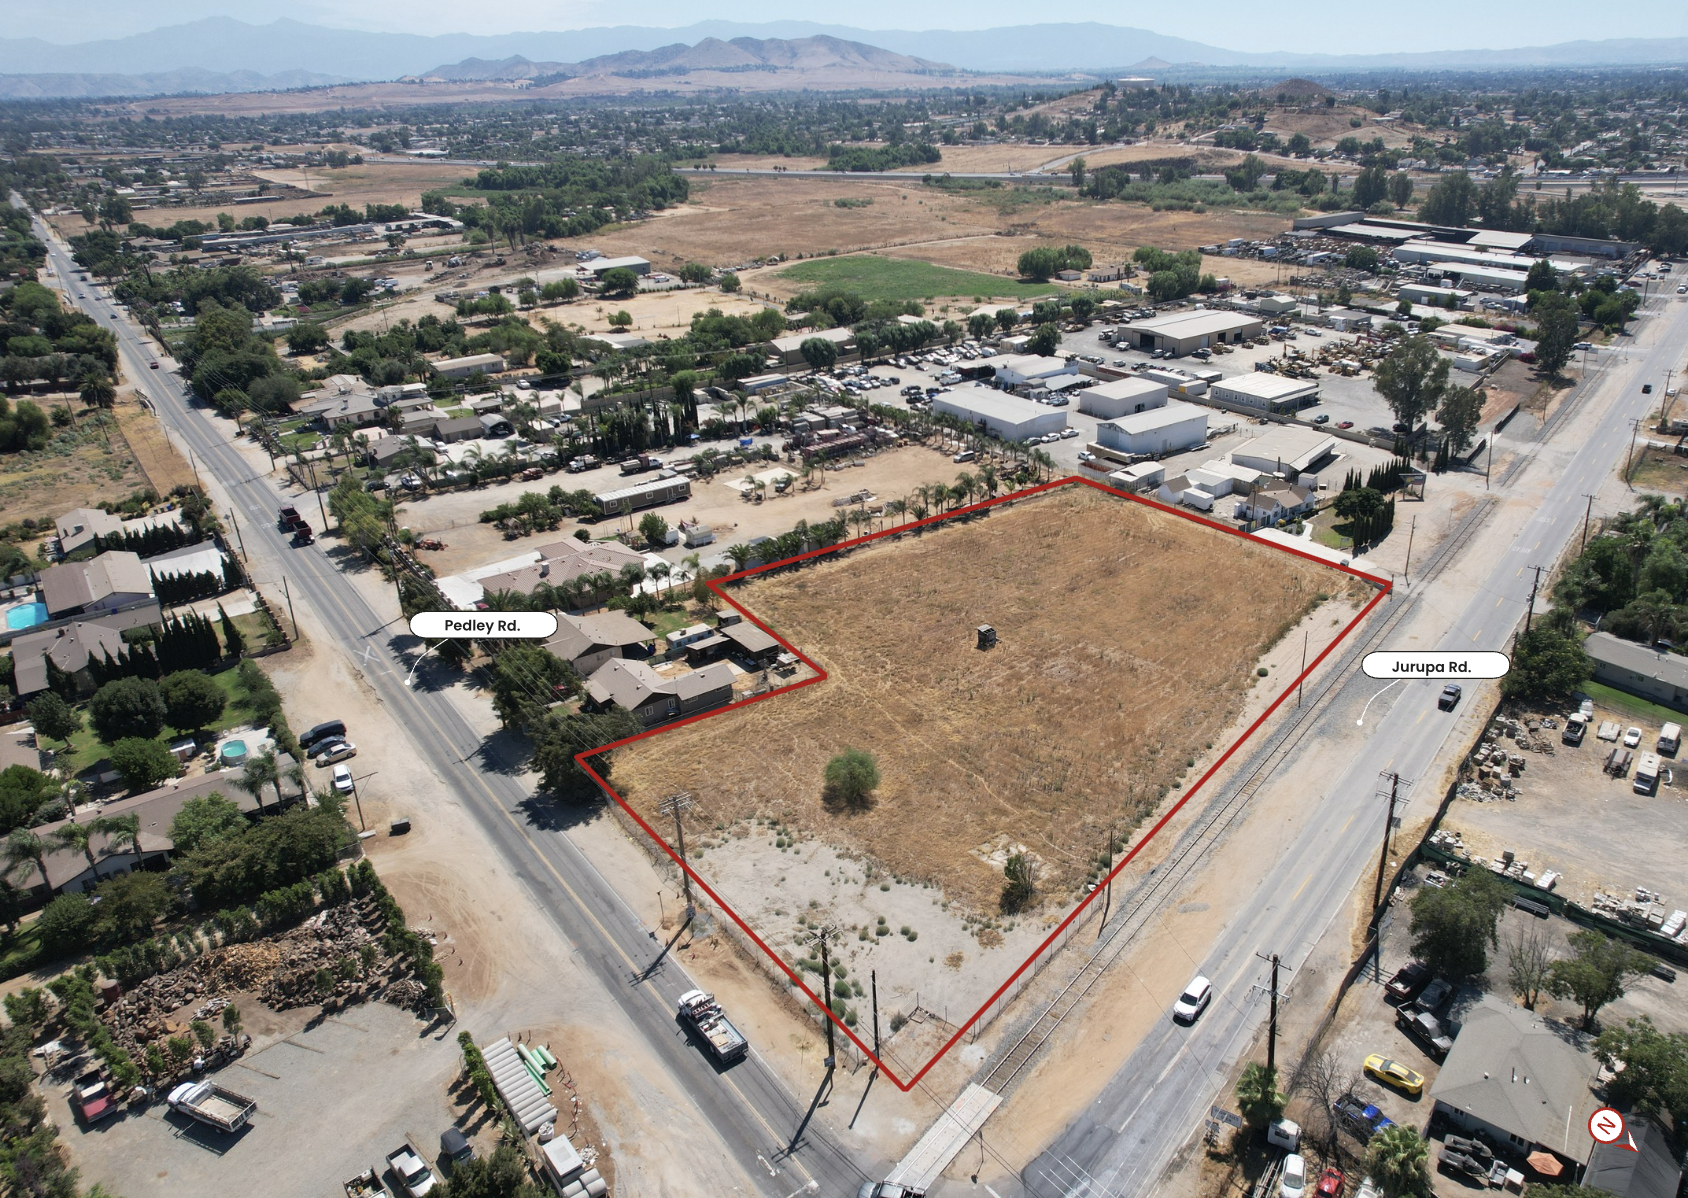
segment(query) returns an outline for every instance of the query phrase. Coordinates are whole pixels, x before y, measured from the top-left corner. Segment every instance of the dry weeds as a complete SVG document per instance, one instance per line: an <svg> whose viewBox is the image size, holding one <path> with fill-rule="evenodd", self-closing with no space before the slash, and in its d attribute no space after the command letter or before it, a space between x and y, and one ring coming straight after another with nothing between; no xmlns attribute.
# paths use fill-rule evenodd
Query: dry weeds
<svg viewBox="0 0 1688 1198"><path fill-rule="evenodd" d="M1254 664L1265 648L1340 581L1329 570L1150 508L1074 487L899 543L879 543L838 562L751 582L736 597L829 671L827 682L662 734L619 751L613 776L622 795L649 820L661 796L686 788L701 800L700 818L727 823L768 814L906 878L928 879L975 908L995 907L1001 868L985 859L996 845L1025 845L1037 859L1043 896L1061 903L1078 891L1111 823L1126 832L1175 786L1239 710L1255 681ZM833 813L821 805L821 773L828 758L848 745L876 753L883 778L870 810ZM994 624L1002 643L990 653L974 649L974 628Z"/></svg>

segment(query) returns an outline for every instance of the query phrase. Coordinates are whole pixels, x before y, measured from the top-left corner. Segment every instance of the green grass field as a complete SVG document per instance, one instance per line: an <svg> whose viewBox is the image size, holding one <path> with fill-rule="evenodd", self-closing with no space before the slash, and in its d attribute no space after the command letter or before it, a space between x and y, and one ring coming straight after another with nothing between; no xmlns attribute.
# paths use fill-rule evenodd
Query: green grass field
<svg viewBox="0 0 1688 1198"><path fill-rule="evenodd" d="M779 277L814 286L836 286L860 295L864 300L928 300L942 297L1027 299L1057 293L1062 289L1053 284L1027 283L987 274L941 267L914 260L868 255L857 255L833 258L819 258L798 263L781 272Z"/></svg>
<svg viewBox="0 0 1688 1198"><path fill-rule="evenodd" d="M1590 680L1583 683L1578 689L1600 704L1611 709L1637 718L1655 721L1660 724L1672 722L1681 723L1688 719L1688 713L1658 704L1598 682Z"/></svg>

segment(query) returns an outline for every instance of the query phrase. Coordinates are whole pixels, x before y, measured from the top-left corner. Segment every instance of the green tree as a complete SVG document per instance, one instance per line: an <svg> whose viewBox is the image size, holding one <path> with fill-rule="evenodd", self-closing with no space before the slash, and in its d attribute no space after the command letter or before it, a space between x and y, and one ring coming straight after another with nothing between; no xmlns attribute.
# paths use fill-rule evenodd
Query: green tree
<svg viewBox="0 0 1688 1198"><path fill-rule="evenodd" d="M57 694L47 691L31 700L27 708L32 724L39 736L61 741L68 747L71 738L81 731L83 725L81 715Z"/></svg>
<svg viewBox="0 0 1688 1198"><path fill-rule="evenodd" d="M829 760L823 771L822 799L829 809L864 810L871 804L871 796L882 781L875 756L862 749L847 747Z"/></svg>
<svg viewBox="0 0 1688 1198"><path fill-rule="evenodd" d="M290 350L296 354L311 354L320 351L329 344L329 334L322 325L312 322L301 322L288 331L286 338Z"/></svg>
<svg viewBox="0 0 1688 1198"><path fill-rule="evenodd" d="M1608 1190L1577 1184L1553 1184L1531 1183L1529 1190L1531 1198L1619 1198Z"/></svg>
<svg viewBox="0 0 1688 1198"><path fill-rule="evenodd" d="M1450 365L1448 359L1440 354L1428 336L1421 334L1407 338L1395 346L1378 365L1375 372L1375 386L1400 422L1414 430L1437 407L1446 389Z"/></svg>
<svg viewBox="0 0 1688 1198"><path fill-rule="evenodd" d="M1414 183L1410 175L1402 171L1391 175L1389 182L1389 200L1398 207L1405 207L1411 203L1414 191Z"/></svg>
<svg viewBox="0 0 1688 1198"><path fill-rule="evenodd" d="M501 1143L490 1155L466 1160L456 1165L449 1180L438 1189L443 1198L542 1198L542 1192L530 1180L526 1161L511 1143Z"/></svg>
<svg viewBox="0 0 1688 1198"><path fill-rule="evenodd" d="M1045 282L1061 268L1059 254L1051 247L1038 247L1022 252L1018 258L1017 267L1020 276L1038 282Z"/></svg>
<svg viewBox="0 0 1688 1198"><path fill-rule="evenodd" d="M1374 272L1378 269L1380 259L1377 251L1374 247L1362 245L1355 245L1349 247L1345 253L1344 260L1344 265L1350 269Z"/></svg>
<svg viewBox="0 0 1688 1198"><path fill-rule="evenodd" d="M1647 1114L1668 1114L1674 1127L1688 1125L1688 1033L1660 1031L1648 1016L1627 1020L1623 1027L1604 1029L1593 1045L1596 1057L1610 1070L1621 1061L1625 1067L1607 1081L1607 1098L1613 1105Z"/></svg>
<svg viewBox="0 0 1688 1198"><path fill-rule="evenodd" d="M79 394L83 402L91 407L109 409L114 406L117 393L115 385L110 376L102 371L88 373L82 382Z"/></svg>
<svg viewBox="0 0 1688 1198"><path fill-rule="evenodd" d="M1278 1090L1276 1072L1260 1062L1250 1062L1242 1071L1235 1089L1236 1100L1246 1125L1255 1132L1261 1132L1280 1117L1287 1102L1286 1096Z"/></svg>
<svg viewBox="0 0 1688 1198"><path fill-rule="evenodd" d="M159 684L148 678L130 677L111 681L100 687L89 702L89 721L99 739L109 745L126 738L156 738L165 726L168 712Z"/></svg>
<svg viewBox="0 0 1688 1198"><path fill-rule="evenodd" d="M1429 1146L1413 1128L1395 1123L1373 1136L1367 1145L1365 1160L1366 1173L1376 1182L1385 1198L1421 1198L1432 1193L1429 1165Z"/></svg>
<svg viewBox="0 0 1688 1198"><path fill-rule="evenodd" d="M640 533L648 545L657 546L665 544L669 529L667 521L657 513L651 512L641 518L639 526Z"/></svg>
<svg viewBox="0 0 1688 1198"><path fill-rule="evenodd" d="M495 711L505 729L526 730L545 713L550 704L557 702L578 686L579 680L570 665L538 643L519 643L504 648L493 660L489 673Z"/></svg>
<svg viewBox="0 0 1688 1198"><path fill-rule="evenodd" d="M687 262L680 267L677 273L679 278L684 282L691 284L700 284L709 282L713 276L713 272L710 267L696 262Z"/></svg>
<svg viewBox="0 0 1688 1198"><path fill-rule="evenodd" d="M630 297L638 291L638 277L631 269L619 267L605 271L600 281L603 295L613 298L621 298Z"/></svg>
<svg viewBox="0 0 1688 1198"><path fill-rule="evenodd" d="M1464 452L1473 444L1480 422L1484 403L1483 396L1473 389L1462 386L1450 386L1444 391L1436 416L1454 452Z"/></svg>
<svg viewBox="0 0 1688 1198"><path fill-rule="evenodd" d="M169 836L177 854L188 853L215 840L242 835L249 829L248 821L237 805L219 792L214 791L206 795L194 797L183 804L170 824Z"/></svg>
<svg viewBox="0 0 1688 1198"><path fill-rule="evenodd" d="M1363 521L1373 518L1382 513L1386 502L1383 494L1374 489L1356 487L1339 493L1334 503L1334 508L1338 516L1350 521Z"/></svg>
<svg viewBox="0 0 1688 1198"><path fill-rule="evenodd" d="M541 775L543 789L559 799L574 802L589 802L603 797L597 783L580 766L576 759L577 754L632 737L645 730L642 722L630 712L617 706L603 713L570 716L557 713L549 713L537 725L533 734L536 742L534 765ZM592 755L593 768L602 776L609 777L613 751L605 750Z"/></svg>
<svg viewBox="0 0 1688 1198"><path fill-rule="evenodd" d="M1057 325L1051 322L1038 325L1028 339L1025 351L1029 354L1047 356L1053 354L1060 344L1062 335Z"/></svg>
<svg viewBox="0 0 1688 1198"><path fill-rule="evenodd" d="M1549 259L1543 258L1535 261L1529 269L1525 285L1525 293L1541 291L1554 291L1558 289L1558 276Z"/></svg>
<svg viewBox="0 0 1688 1198"><path fill-rule="evenodd" d="M1551 376L1558 375L1569 361L1580 331L1577 316L1569 306L1548 308L1540 314L1537 327L1536 363L1541 373Z"/></svg>
<svg viewBox="0 0 1688 1198"><path fill-rule="evenodd" d="M1085 181L1087 165L1086 160L1083 156L1078 156L1070 163L1068 169L1075 189L1082 189Z"/></svg>
<svg viewBox="0 0 1688 1198"><path fill-rule="evenodd" d="M169 726L185 732L196 731L209 727L223 714L227 700L226 692L209 676L201 672L188 670L167 675L158 685L165 702Z"/></svg>
<svg viewBox="0 0 1688 1198"><path fill-rule="evenodd" d="M110 760L123 779L125 786L132 792L138 793L156 788L165 781L176 776L178 762L167 746L159 740L141 737L124 737L110 747Z"/></svg>
<svg viewBox="0 0 1688 1198"><path fill-rule="evenodd" d="M38 875L40 885L44 888L50 885L45 865L45 858L48 846L38 835L25 828L17 828L8 833L0 853L4 860L7 876L20 880L32 872Z"/></svg>
<svg viewBox="0 0 1688 1198"><path fill-rule="evenodd" d="M43 951L49 957L61 957L72 953L86 951L90 944L97 919L96 911L85 893L66 893L56 897L45 906L37 922Z"/></svg>
<svg viewBox="0 0 1688 1198"><path fill-rule="evenodd" d="M1567 696L1593 674L1592 663L1575 634L1559 631L1544 619L1535 622L1529 631L1520 634L1513 649L1511 669L1502 681L1502 693L1511 699L1535 699L1553 696Z"/></svg>
<svg viewBox="0 0 1688 1198"><path fill-rule="evenodd" d="M1469 223L1476 210L1477 190L1469 175L1462 170L1441 177L1433 186L1418 209L1418 219L1426 223L1447 226L1462 227Z"/></svg>
<svg viewBox="0 0 1688 1198"><path fill-rule="evenodd" d="M730 294L736 294L741 290L742 284L740 278L736 273L728 271L721 274L719 281L719 286L723 293Z"/></svg>
<svg viewBox="0 0 1688 1198"><path fill-rule="evenodd" d="M1548 968L1548 989L1555 997L1571 999L1581 1004L1583 1030L1592 1030L1598 1010L1624 995L1624 982L1628 977L1647 973L1652 967L1654 959L1623 941L1610 938L1595 930L1588 929L1573 933L1567 938L1574 956L1552 962Z"/></svg>
<svg viewBox="0 0 1688 1198"><path fill-rule="evenodd" d="M838 354L836 343L826 338L818 337L810 337L801 342L799 350L806 363L814 370L830 369L837 362Z"/></svg>
<svg viewBox="0 0 1688 1198"><path fill-rule="evenodd" d="M1482 974L1487 966L1487 948L1496 945L1497 920L1511 898L1508 888L1487 870L1473 868L1452 884L1440 889L1421 888L1412 900L1412 952L1437 974L1456 979Z"/></svg>
<svg viewBox="0 0 1688 1198"><path fill-rule="evenodd" d="M99 902L96 908L97 921L101 934L109 938L124 941L140 940L149 936L154 925L170 906L172 893L163 875L143 870L134 870L105 879L96 889Z"/></svg>
<svg viewBox="0 0 1688 1198"><path fill-rule="evenodd" d="M999 898L999 907L1004 914L1016 914L1028 908L1035 900L1036 888L1033 864L1026 855L1017 853L1010 856L1004 865L1004 885Z"/></svg>
<svg viewBox="0 0 1688 1198"><path fill-rule="evenodd" d="M1388 176L1386 170L1382 165L1375 164L1361 168L1356 177L1353 189L1353 203L1356 208L1364 210L1385 199L1388 192Z"/></svg>

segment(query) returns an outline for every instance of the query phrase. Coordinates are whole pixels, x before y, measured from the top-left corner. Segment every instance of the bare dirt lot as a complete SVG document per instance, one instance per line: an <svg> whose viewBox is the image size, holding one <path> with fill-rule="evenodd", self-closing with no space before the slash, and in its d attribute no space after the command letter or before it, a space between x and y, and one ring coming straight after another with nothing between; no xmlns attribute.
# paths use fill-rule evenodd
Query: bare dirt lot
<svg viewBox="0 0 1688 1198"><path fill-rule="evenodd" d="M68 444L55 437L47 450L7 455L0 463L0 522L12 522L30 518L48 522L66 511L83 506L96 506L100 501L121 499L147 486L147 479L118 429L113 429L109 442L98 432L79 434L67 429L57 431L80 443ZM63 406L65 400L42 397L36 401L45 409ZM80 402L73 399L69 401L80 411Z"/></svg>
<svg viewBox="0 0 1688 1198"><path fill-rule="evenodd" d="M900 878L932 881L951 900L980 911L995 910L1006 853L1024 850L1037 861L1042 896L1061 904L1078 892L1110 822L1130 828L1170 790L1240 707L1253 686L1255 659L1335 584L1330 571L1142 506L1074 488L998 510L975 522L861 550L847 561L753 582L737 595L760 618L814 657L831 677L821 685L641 742L620 752L614 769L618 787L641 814L678 788L692 791L709 819L725 825L771 815L798 834L812 834ZM876 754L883 781L867 810L830 810L820 794L825 761L848 745ZM974 650L973 629L986 621L998 629L1003 643L991 653ZM1253 581L1233 597L1227 582L1244 576Z"/></svg>

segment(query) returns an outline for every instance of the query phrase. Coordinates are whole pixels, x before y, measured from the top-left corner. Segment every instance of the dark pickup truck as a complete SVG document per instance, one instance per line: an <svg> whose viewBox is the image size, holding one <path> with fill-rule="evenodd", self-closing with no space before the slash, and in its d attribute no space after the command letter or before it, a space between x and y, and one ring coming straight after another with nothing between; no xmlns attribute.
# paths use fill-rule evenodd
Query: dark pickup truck
<svg viewBox="0 0 1688 1198"><path fill-rule="evenodd" d="M1386 984L1386 991L1389 997L1404 1002L1415 998L1430 982L1432 975L1428 967L1416 961L1404 966L1394 974Z"/></svg>

